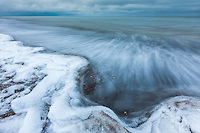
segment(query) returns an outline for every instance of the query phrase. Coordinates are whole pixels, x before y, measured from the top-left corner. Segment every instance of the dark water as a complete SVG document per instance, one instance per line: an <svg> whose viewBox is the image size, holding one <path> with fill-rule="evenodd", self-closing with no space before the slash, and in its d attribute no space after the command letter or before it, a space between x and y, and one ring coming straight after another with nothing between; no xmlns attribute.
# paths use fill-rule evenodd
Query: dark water
<svg viewBox="0 0 200 133"><path fill-rule="evenodd" d="M86 57L91 63L91 70L86 74L84 88L86 96L96 102L109 107L119 114L123 114L124 110L133 112L143 110L148 107L151 107L155 104L168 97L178 95L189 95L200 96L200 18L182 18L132 17L14 17L11 19L0 19L0 32L13 35L16 39L24 42L28 45L41 46L62 54L73 54ZM21 21L16 21L16 19Z"/></svg>

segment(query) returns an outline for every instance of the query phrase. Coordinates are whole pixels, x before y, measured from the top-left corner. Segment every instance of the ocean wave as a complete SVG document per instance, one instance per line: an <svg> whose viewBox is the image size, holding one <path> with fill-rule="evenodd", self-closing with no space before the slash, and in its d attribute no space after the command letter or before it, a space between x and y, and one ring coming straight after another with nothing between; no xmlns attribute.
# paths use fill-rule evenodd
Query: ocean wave
<svg viewBox="0 0 200 133"><path fill-rule="evenodd" d="M49 50L61 54L74 55L87 58L90 62L91 69L87 73L85 76L85 84L83 84L84 95L95 102L110 107L116 114L124 116L124 111L133 112L150 109L161 101L169 97L182 95L195 96L200 96L199 86L200 74L199 68L200 62L200 43L198 39L182 38L175 36L171 37L167 36L155 36L139 34L109 33L111 32L101 33L92 31L78 30L54 26L47 26L34 24L18 21L1 19L3 21L0 25L2 32L12 34L16 39L21 40L27 45L44 47Z"/></svg>

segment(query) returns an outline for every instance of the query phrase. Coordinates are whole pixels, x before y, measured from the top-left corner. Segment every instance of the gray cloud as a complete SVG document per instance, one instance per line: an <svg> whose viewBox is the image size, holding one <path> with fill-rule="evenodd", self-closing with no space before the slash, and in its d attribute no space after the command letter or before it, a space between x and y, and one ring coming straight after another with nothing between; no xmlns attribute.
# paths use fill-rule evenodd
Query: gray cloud
<svg viewBox="0 0 200 133"><path fill-rule="evenodd" d="M107 15L120 15L147 16L160 16L164 15L175 16L200 16L200 0L97 0L42 0L0 0L0 15L27 15L32 14L45 15L45 13L51 15Z"/></svg>

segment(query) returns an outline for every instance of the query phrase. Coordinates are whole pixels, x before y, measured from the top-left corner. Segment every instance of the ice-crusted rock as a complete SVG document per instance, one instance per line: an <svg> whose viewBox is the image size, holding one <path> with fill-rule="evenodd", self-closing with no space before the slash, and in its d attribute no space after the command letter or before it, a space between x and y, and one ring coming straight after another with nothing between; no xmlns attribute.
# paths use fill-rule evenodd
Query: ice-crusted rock
<svg viewBox="0 0 200 133"><path fill-rule="evenodd" d="M78 90L78 83L77 79L79 75L78 71L88 65L88 61L81 57L41 53L44 49L40 47L25 47L22 42L16 41L9 35L0 34L0 101L0 132L5 133L14 133L18 132L25 133L35 133L46 132L51 133L58 132L62 133L65 132L113 132L124 133L128 132L139 133L200 133L200 99L195 97L183 96L179 96L165 100L158 105L149 113L151 115L139 126L134 128L130 121L129 125L123 121L109 108L102 106L87 106L82 103L87 100ZM137 123L137 119L133 118L132 121Z"/></svg>
<svg viewBox="0 0 200 133"><path fill-rule="evenodd" d="M143 124L137 128L138 132L161 133L167 133L171 132L176 133L199 133L200 131L200 125L199 127L200 121L200 99L198 98L182 96L178 96L173 98L168 99L160 104L153 110L150 118Z"/></svg>

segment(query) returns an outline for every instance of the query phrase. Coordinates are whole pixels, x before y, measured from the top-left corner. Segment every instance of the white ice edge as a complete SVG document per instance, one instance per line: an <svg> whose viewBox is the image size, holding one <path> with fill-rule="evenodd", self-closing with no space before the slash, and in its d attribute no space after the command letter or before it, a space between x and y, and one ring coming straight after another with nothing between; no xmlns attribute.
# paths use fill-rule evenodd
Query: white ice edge
<svg viewBox="0 0 200 133"><path fill-rule="evenodd" d="M14 81L23 81L31 78L31 73L37 73L35 67L41 67L41 72L47 74L45 78L41 80L29 94L22 96L11 101L11 107L17 115L5 118L0 120L0 132L7 133L11 132L30 133L40 133L42 130L46 122L44 118L48 118L50 123L46 128L45 132L121 132L148 133L181 133L200 132L200 99L198 98L181 96L167 99L153 109L153 112L148 120L137 128L132 128L131 124L127 124L120 120L112 110L103 106L94 106L86 107L80 106L81 102L81 95L77 89L77 84L78 70L83 67L87 66L89 62L85 59L81 57L40 53L40 51L44 49L40 47L25 47L22 42L16 41L9 35L0 34L0 64L2 68L9 72L15 71ZM17 65L16 62L22 62L26 65ZM49 104L49 110L48 112L46 105ZM0 107L6 106L2 102ZM0 113L4 111L1 107L0 112ZM3 95L1 91L0 95Z"/></svg>

